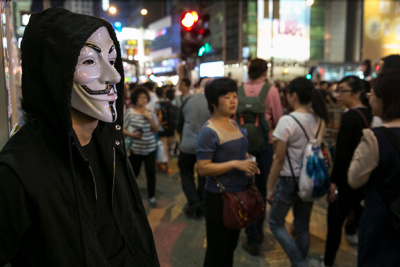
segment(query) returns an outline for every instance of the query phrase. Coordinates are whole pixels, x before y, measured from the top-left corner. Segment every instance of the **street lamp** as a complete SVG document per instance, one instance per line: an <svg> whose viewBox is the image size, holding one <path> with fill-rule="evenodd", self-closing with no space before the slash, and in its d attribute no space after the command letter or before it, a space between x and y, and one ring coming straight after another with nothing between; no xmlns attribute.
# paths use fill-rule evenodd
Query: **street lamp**
<svg viewBox="0 0 400 267"><path fill-rule="evenodd" d="M141 15L145 16L146 15L147 15L148 12L147 9L143 9L140 11Z"/></svg>
<svg viewBox="0 0 400 267"><path fill-rule="evenodd" d="M110 14L112 14L113 15L117 13L117 8L114 6L110 6L109 10L108 10Z"/></svg>

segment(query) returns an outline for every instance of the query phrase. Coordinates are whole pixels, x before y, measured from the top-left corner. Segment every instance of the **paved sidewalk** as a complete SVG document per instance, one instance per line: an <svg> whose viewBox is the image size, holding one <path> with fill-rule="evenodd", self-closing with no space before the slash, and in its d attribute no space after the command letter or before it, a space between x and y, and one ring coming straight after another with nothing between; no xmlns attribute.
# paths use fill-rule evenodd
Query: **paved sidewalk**
<svg viewBox="0 0 400 267"><path fill-rule="evenodd" d="M148 205L144 170L138 178L139 187L143 197L151 227L153 231L159 258L162 267L198 267L202 266L206 244L205 233L205 219L199 220L188 219L182 210L186 203L186 199L182 191L181 186L179 172L177 165L177 158L171 158L172 174L165 174L158 171L156 175L157 182L156 189L157 207L152 209ZM270 231L267 222L264 227L265 239L262 245L262 252L260 256L252 256L242 249L242 245L246 237L242 229L238 246L235 253L234 266L237 267L267 266L276 267L290 267L290 262L285 253ZM325 199L317 201L314 205L310 224L311 240L309 258L313 258L318 259L323 253L325 248L326 230L326 209L327 205ZM343 237L341 246L336 258L336 266L343 267L352 267L356 266L356 259L357 251L356 247L350 246ZM288 229L292 227L292 215L290 212L286 220Z"/></svg>

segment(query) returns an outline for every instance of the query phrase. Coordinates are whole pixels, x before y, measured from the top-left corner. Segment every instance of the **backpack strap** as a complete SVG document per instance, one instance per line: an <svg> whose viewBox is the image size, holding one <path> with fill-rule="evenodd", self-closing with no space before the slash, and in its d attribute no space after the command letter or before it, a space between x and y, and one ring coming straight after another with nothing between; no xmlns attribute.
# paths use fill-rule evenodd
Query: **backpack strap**
<svg viewBox="0 0 400 267"><path fill-rule="evenodd" d="M263 102L264 103L265 103L265 99L266 99L270 89L270 86L264 83L264 84L258 96Z"/></svg>
<svg viewBox="0 0 400 267"><path fill-rule="evenodd" d="M307 140L308 142L309 140L309 138L304 128L300 122L297 120L299 119L297 119L291 114L288 115L293 118L298 124L301 128L304 133Z"/></svg>
<svg viewBox="0 0 400 267"><path fill-rule="evenodd" d="M301 123L300 123L298 119L296 119L293 115L289 114L289 116L290 116L296 121L303 131L307 139L308 142L309 140L309 138L304 128ZM316 139L318 139L318 137L322 124L322 119L319 119L319 124L317 132L315 136Z"/></svg>
<svg viewBox="0 0 400 267"><path fill-rule="evenodd" d="M238 97L246 97L243 85L242 85L238 87Z"/></svg>

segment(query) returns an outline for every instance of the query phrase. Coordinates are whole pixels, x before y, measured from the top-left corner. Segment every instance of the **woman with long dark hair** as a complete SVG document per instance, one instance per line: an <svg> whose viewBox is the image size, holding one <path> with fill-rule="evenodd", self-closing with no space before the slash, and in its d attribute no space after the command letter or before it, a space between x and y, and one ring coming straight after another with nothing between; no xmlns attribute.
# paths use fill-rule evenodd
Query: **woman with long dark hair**
<svg viewBox="0 0 400 267"><path fill-rule="evenodd" d="M400 128L400 70L386 69L378 75L378 77L373 86L369 101L374 115L383 118L383 127L364 129L362 139L354 153L348 173L348 183L353 188L359 188L365 185L365 205L360 222L359 229L358 258L358 266L369 267L379 266L386 267L398 266L400 262L400 235L396 234L389 208L391 201L400 197Z"/></svg>
<svg viewBox="0 0 400 267"><path fill-rule="evenodd" d="M342 233L342 227L345 220L353 209L354 214L354 218L360 218L362 210L360 203L364 197L362 189L355 190L350 187L347 181L347 174L353 154L361 138L363 129L369 128L372 120L371 109L365 103L367 102L365 86L366 82L355 76L347 76L338 83L337 92L337 100L339 105L342 105L348 109L342 116L336 142L336 151L334 161L334 165L330 179L331 183L331 189L327 199L329 203L327 221L328 228L325 252L324 260L325 266L332 266L334 262L336 254L340 244Z"/></svg>
<svg viewBox="0 0 400 267"><path fill-rule="evenodd" d="M288 115L283 116L279 121L273 135L277 140L275 155L268 180L267 193L267 201L272 205L270 211L268 219L271 231L284 249L290 259L292 266L304 267L308 266L306 259L309 247L309 223L313 202L305 202L300 199L297 193L297 189L304 150L307 143L307 138L298 122L302 125L308 136L316 136L321 141L326 123L329 120L326 105L320 92L315 89L313 83L305 78L299 77L290 82L288 86L288 103L294 111ZM291 236L285 228L285 218L290 208L293 208L294 220L294 229L296 237L296 242Z"/></svg>

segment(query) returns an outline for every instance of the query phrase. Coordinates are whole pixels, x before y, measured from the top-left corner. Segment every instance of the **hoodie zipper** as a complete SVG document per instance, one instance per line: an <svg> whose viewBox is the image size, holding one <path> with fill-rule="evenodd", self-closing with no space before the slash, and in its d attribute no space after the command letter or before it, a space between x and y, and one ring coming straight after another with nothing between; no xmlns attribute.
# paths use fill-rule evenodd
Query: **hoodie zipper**
<svg viewBox="0 0 400 267"><path fill-rule="evenodd" d="M114 213L113 205L114 195L115 176L116 172L116 166L115 151L115 147L113 147L113 176L112 191L112 200L111 198L112 205L112 209Z"/></svg>
<svg viewBox="0 0 400 267"><path fill-rule="evenodd" d="M93 183L94 181L94 187L95 197L96 201L98 199L97 188L95 177L92 169L90 165L90 162L89 164L89 169L92 175Z"/></svg>

